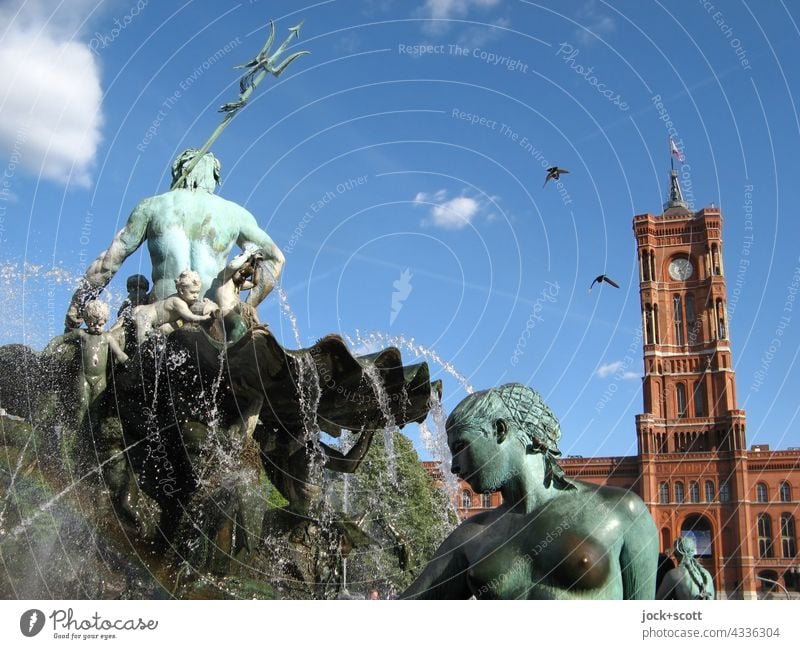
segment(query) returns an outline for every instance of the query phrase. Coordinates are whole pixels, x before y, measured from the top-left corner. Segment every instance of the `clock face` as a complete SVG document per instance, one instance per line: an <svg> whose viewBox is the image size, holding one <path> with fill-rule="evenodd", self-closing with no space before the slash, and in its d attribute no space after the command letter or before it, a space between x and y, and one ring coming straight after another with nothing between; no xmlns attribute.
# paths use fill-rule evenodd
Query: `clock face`
<svg viewBox="0 0 800 649"><path fill-rule="evenodd" d="M670 276L675 280L680 281L684 281L690 278L693 272L693 267L689 259L684 257L680 257L671 261L668 268Z"/></svg>

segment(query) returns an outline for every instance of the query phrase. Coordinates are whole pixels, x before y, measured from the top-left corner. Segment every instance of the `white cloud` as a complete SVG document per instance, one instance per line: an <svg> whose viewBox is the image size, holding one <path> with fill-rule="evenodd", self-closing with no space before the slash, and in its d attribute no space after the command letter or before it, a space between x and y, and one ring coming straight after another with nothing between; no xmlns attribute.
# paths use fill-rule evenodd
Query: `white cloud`
<svg viewBox="0 0 800 649"><path fill-rule="evenodd" d="M599 378L605 378L613 374L622 367L622 361L617 361L602 365L599 367L596 373Z"/></svg>
<svg viewBox="0 0 800 649"><path fill-rule="evenodd" d="M470 224L473 218L479 212L479 205L476 200L468 197L457 197L433 207L431 211L432 220L434 225L446 229L460 229L465 227Z"/></svg>
<svg viewBox="0 0 800 649"><path fill-rule="evenodd" d="M596 375L600 378L606 378L612 375L615 375L623 370L617 377L623 380L630 380L639 379L640 375L636 372L628 371L624 367L623 361L615 361L600 366L596 372Z"/></svg>
<svg viewBox="0 0 800 649"><path fill-rule="evenodd" d="M91 185L91 172L101 138L102 112L102 94L99 66L87 44L75 40L82 25L80 21L98 2L87 0L73 0L64 10L64 4L53 0L28 0L22 3L18 1L0 8L0 23L8 25L0 40L0 155L14 160L16 165L38 175L64 183L74 183L85 187Z"/></svg>
<svg viewBox="0 0 800 649"><path fill-rule="evenodd" d="M574 36L582 45L587 46L597 42L597 38L602 38L614 32L616 28L616 23L610 15L602 13L597 7L597 0L588 0L579 10L576 17L577 21L585 27L585 29L580 28L575 31Z"/></svg>
<svg viewBox="0 0 800 649"><path fill-rule="evenodd" d="M499 5L500 0L426 0L425 4L420 10L420 14L430 19L430 21L425 23L424 29L431 33L440 33L447 30L448 26L446 21L451 19L465 17L473 8L486 9Z"/></svg>
<svg viewBox="0 0 800 649"><path fill-rule="evenodd" d="M481 202L473 198L464 195L448 199L446 189L440 189L433 193L418 192L413 201L416 206L428 206L428 218L422 221L422 226L432 226L450 230L462 229L470 225L483 206Z"/></svg>
<svg viewBox="0 0 800 649"><path fill-rule="evenodd" d="M472 7L485 8L489 8L498 5L500 0L426 0L423 11L432 18L437 19L446 19L454 17L458 17L466 15Z"/></svg>

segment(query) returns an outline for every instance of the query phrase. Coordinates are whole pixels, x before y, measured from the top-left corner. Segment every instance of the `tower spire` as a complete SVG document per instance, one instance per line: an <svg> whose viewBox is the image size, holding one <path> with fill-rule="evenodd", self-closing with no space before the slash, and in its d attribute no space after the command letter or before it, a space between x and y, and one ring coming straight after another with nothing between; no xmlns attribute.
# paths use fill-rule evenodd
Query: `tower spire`
<svg viewBox="0 0 800 649"><path fill-rule="evenodd" d="M674 208L681 208L688 211L688 206L683 197L682 192L678 178L678 173L673 167L670 172L670 186L668 195L668 199L664 206L664 211Z"/></svg>

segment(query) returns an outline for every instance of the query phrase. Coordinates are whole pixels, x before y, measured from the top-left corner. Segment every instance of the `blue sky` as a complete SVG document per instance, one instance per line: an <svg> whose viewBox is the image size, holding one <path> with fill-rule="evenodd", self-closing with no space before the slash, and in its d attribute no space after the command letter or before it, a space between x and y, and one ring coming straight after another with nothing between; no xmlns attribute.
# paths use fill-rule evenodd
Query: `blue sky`
<svg viewBox="0 0 800 649"><path fill-rule="evenodd" d="M167 190L171 161L182 148L201 145L219 121L218 106L237 97L239 65L260 50L269 18L275 19L279 43L293 24L305 21L297 47L310 50L279 79L267 80L213 148L223 165L222 196L247 206L288 256L282 282L305 344L334 331L353 339L402 337L435 351L478 389L518 380L540 390L562 421L564 454L623 455L636 453L634 416L642 410L638 278L631 222L634 213L660 213L669 177L668 118L687 158L680 170L686 197L697 207L721 205L733 353L740 406L748 410L748 441L783 448L800 445L798 424L800 314L789 300L800 264L797 221L800 126L796 109L800 53L800 11L787 3L586 1L552 4L491 0L255 1L236 3L74 0L70 3L36 0L0 6L0 289L4 315L0 343L25 342L38 349L60 331L73 282L120 228L138 200ZM295 347L293 334L274 294L260 310L284 345ZM131 257L109 288L112 303L121 301L125 276L150 269L146 253ZM433 373L445 383L445 408L449 411L466 394L459 381L432 362ZM569 169L562 186L541 186L549 163ZM622 285L587 290L592 279L604 271ZM788 318L777 348L772 343L782 318Z"/></svg>

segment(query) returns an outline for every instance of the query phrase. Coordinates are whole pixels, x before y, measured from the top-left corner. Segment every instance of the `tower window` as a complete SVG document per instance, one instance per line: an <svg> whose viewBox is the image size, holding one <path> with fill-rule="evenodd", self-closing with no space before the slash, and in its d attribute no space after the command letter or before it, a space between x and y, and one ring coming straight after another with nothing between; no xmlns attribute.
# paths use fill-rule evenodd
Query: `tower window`
<svg viewBox="0 0 800 649"><path fill-rule="evenodd" d="M689 489L690 501L693 503L700 503L700 493L699 484L695 481L691 481Z"/></svg>
<svg viewBox="0 0 800 649"><path fill-rule="evenodd" d="M703 380L702 379L696 383L695 388L694 395L695 417L705 417L705 401Z"/></svg>
<svg viewBox="0 0 800 649"><path fill-rule="evenodd" d="M669 504L669 486L667 482L661 482L659 486L659 502L662 504Z"/></svg>
<svg viewBox="0 0 800 649"><path fill-rule="evenodd" d="M483 493L482 496L482 507L485 508L490 508L491 506L491 494L489 493Z"/></svg>
<svg viewBox="0 0 800 649"><path fill-rule="evenodd" d="M762 558L770 558L774 556L773 544L771 526L771 520L768 514L760 514L757 520L759 555Z"/></svg>
<svg viewBox="0 0 800 649"><path fill-rule="evenodd" d="M675 344L680 345L684 345L683 321L681 300L680 296L676 294L673 298L674 329Z"/></svg>
<svg viewBox="0 0 800 649"><path fill-rule="evenodd" d="M677 412L678 418L686 418L686 394L685 385L682 383L677 383L676 386L676 398Z"/></svg>
<svg viewBox="0 0 800 649"><path fill-rule="evenodd" d="M679 503L683 503L685 501L684 486L682 482L676 482L674 486L675 498L675 502Z"/></svg>
<svg viewBox="0 0 800 649"><path fill-rule="evenodd" d="M696 344L699 334L700 321L697 319L694 304L694 297L692 293L690 293L685 296L685 303L686 317L688 332L688 344L692 345Z"/></svg>
<svg viewBox="0 0 800 649"><path fill-rule="evenodd" d="M783 513L781 516L781 525L782 553L784 558L793 558L797 556L796 537L795 525L793 516L789 513Z"/></svg>
<svg viewBox="0 0 800 649"><path fill-rule="evenodd" d="M471 493L467 490L463 490L461 498L461 502L462 508L468 508L472 507L472 500Z"/></svg>
<svg viewBox="0 0 800 649"><path fill-rule="evenodd" d="M705 501L710 503L714 501L715 497L715 492L714 485L713 481L707 480L704 485L705 493Z"/></svg>
<svg viewBox="0 0 800 649"><path fill-rule="evenodd" d="M653 344L655 339L653 321L653 317L652 306L649 304L645 304L645 344Z"/></svg>
<svg viewBox="0 0 800 649"><path fill-rule="evenodd" d="M764 503L768 502L768 494L766 485L763 483L758 483L756 486L756 500L760 503Z"/></svg>

